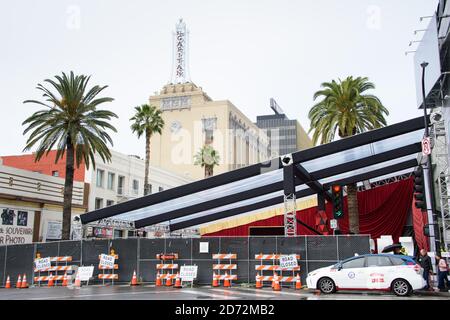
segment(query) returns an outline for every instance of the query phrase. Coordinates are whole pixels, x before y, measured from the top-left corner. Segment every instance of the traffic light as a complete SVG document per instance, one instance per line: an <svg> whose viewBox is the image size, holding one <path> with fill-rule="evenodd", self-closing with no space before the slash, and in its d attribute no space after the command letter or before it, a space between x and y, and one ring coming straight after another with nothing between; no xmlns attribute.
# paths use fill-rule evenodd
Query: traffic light
<svg viewBox="0 0 450 320"><path fill-rule="evenodd" d="M423 170L421 166L419 166L414 172L413 174L414 178L414 189L415 207L419 209L425 210L426 209L425 196L424 179L423 174Z"/></svg>
<svg viewBox="0 0 450 320"><path fill-rule="evenodd" d="M334 185L331 187L332 197L333 207L333 211L334 219L339 219L343 217L344 216L343 199L343 187L340 185Z"/></svg>

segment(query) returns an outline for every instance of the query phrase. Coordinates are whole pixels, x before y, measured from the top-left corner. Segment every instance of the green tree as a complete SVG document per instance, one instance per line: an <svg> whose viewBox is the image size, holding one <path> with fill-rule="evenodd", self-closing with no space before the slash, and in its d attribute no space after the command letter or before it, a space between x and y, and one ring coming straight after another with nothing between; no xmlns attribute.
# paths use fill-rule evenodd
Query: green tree
<svg viewBox="0 0 450 320"><path fill-rule="evenodd" d="M195 156L194 154L194 165L199 165L205 169L205 178L207 178L213 176L213 171L215 166L219 165L220 159L220 157L218 153L213 147L209 145L204 145L199 151Z"/></svg>
<svg viewBox="0 0 450 320"><path fill-rule="evenodd" d="M340 138L344 138L370 130L386 126L385 116L389 114L388 110L384 107L379 98L366 92L376 87L372 82L369 82L367 77L360 77L354 78L350 76L343 80L321 83L322 90L317 91L314 95L314 100L321 98L321 100L313 106L309 112L310 126L310 132L314 130L313 137L313 143L316 144L319 140L321 144L333 141L337 132ZM357 199L357 192L356 183L347 185L348 204L350 232L359 233L359 219Z"/></svg>
<svg viewBox="0 0 450 320"><path fill-rule="evenodd" d="M150 151L150 140L153 134L158 132L160 135L164 126L164 121L162 118L162 111L153 106L146 104L139 106L135 107L135 115L129 121L134 121L131 126L132 132L137 134L138 138L145 134L145 145L146 148L145 165L144 195L147 195L149 192L149 185L148 181L149 173Z"/></svg>
<svg viewBox="0 0 450 320"><path fill-rule="evenodd" d="M34 100L27 100L23 103L33 103L47 107L34 113L23 122L27 127L24 131L24 135L31 132L24 149L26 151L37 145L35 160L37 162L51 151L54 146L57 150L55 164L66 154L66 172L64 190L62 236L63 240L70 240L71 213L73 186L74 168L84 162L87 168L92 164L95 169L94 154L98 154L104 162L111 160L111 154L107 144L114 144L107 130L117 131L110 123L110 119L118 116L109 110L98 110L97 105L114 100L108 97L97 97L107 86L102 87L97 85L87 91L87 87L90 77L79 75L75 76L71 71L69 76L64 73L60 76L55 76L56 80L48 79L44 80L55 92L53 92L42 84L38 84L37 89L43 92L45 102Z"/></svg>

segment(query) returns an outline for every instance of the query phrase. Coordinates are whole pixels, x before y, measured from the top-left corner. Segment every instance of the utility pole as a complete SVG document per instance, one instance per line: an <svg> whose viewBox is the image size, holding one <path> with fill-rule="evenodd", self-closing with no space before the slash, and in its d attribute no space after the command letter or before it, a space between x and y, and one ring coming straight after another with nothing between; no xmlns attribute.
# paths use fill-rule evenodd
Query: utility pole
<svg viewBox="0 0 450 320"><path fill-rule="evenodd" d="M435 223L437 216L435 213L434 200L433 183L433 179L431 163L431 155L425 155L424 177L425 193L428 222L429 230L430 244L430 248L431 252L440 253L439 228L435 228ZM430 137L428 123L427 109L426 105L425 82L425 70L428 65L427 61L421 63L422 71L422 93L423 103L424 117L425 131L424 138Z"/></svg>

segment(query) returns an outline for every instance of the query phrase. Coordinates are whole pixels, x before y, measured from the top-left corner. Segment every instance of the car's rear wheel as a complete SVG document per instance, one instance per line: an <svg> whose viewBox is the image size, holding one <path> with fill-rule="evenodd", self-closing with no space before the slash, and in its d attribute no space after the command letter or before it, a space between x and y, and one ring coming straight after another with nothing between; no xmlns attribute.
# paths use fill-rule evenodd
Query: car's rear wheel
<svg viewBox="0 0 450 320"><path fill-rule="evenodd" d="M321 278L318 283L318 288L322 293L326 294L330 294L335 292L336 291L336 287L334 281L331 279L327 277L323 277L325 278Z"/></svg>
<svg viewBox="0 0 450 320"><path fill-rule="evenodd" d="M403 279L397 279L393 281L391 288L393 293L398 296L407 296L412 292L410 284L405 280Z"/></svg>

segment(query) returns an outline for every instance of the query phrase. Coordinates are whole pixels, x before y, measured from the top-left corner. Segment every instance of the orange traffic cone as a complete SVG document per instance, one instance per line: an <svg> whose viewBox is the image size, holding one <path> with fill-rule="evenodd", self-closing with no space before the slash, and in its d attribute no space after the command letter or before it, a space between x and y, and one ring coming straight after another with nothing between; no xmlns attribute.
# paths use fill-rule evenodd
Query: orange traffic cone
<svg viewBox="0 0 450 320"><path fill-rule="evenodd" d="M301 280L299 275L297 272L296 280L295 289L298 290L302 288Z"/></svg>
<svg viewBox="0 0 450 320"><path fill-rule="evenodd" d="M67 274L65 271L63 278L62 286L67 286L68 283Z"/></svg>
<svg viewBox="0 0 450 320"><path fill-rule="evenodd" d="M22 283L20 274L19 273L18 278L16 285L16 288L21 288L21 283Z"/></svg>
<svg viewBox="0 0 450 320"><path fill-rule="evenodd" d="M176 279L175 283L174 288L182 288L182 284L181 279L179 275L179 273L176 274Z"/></svg>
<svg viewBox="0 0 450 320"><path fill-rule="evenodd" d="M156 286L162 286L162 284L159 272L158 271L156 278Z"/></svg>
<svg viewBox="0 0 450 320"><path fill-rule="evenodd" d="M75 280L74 287L81 287L81 281L79 275L79 273L77 272Z"/></svg>
<svg viewBox="0 0 450 320"><path fill-rule="evenodd" d="M137 284L137 280L136 271L134 270L131 282L131 286L136 286Z"/></svg>
<svg viewBox="0 0 450 320"><path fill-rule="evenodd" d="M51 272L49 276L48 287L53 287L54 285L54 281L52 273Z"/></svg>
<svg viewBox="0 0 450 320"><path fill-rule="evenodd" d="M274 287L273 286L273 291L281 291L281 285L280 287L279 277L277 276L275 276Z"/></svg>
<svg viewBox="0 0 450 320"><path fill-rule="evenodd" d="M26 274L24 274L22 280L21 288L28 288L28 284L26 278Z"/></svg>
<svg viewBox="0 0 450 320"><path fill-rule="evenodd" d="M256 287L257 289L261 289L263 286L260 275L261 274L257 273L256 280Z"/></svg>
<svg viewBox="0 0 450 320"><path fill-rule="evenodd" d="M218 287L219 285L219 284L216 273L214 271L213 275L213 279L212 286L214 287Z"/></svg>
<svg viewBox="0 0 450 320"><path fill-rule="evenodd" d="M277 276L276 272L274 270L273 275L272 282L271 286L273 290L275 283L275 279Z"/></svg>
<svg viewBox="0 0 450 320"><path fill-rule="evenodd" d="M226 271L225 276L224 283L224 287L231 287L230 280L228 278L228 274Z"/></svg>
<svg viewBox="0 0 450 320"><path fill-rule="evenodd" d="M8 274L5 286L5 289L10 289L11 287L10 278Z"/></svg>
<svg viewBox="0 0 450 320"><path fill-rule="evenodd" d="M172 281L171 276L168 271L167 274L166 282L165 286L169 286L168 287L172 286Z"/></svg>

